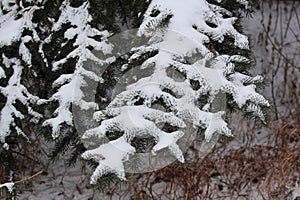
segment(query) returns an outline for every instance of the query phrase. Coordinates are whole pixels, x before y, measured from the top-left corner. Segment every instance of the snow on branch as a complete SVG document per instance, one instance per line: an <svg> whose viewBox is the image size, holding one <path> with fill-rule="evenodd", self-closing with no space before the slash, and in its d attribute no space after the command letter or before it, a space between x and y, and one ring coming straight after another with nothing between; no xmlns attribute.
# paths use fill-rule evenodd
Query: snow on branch
<svg viewBox="0 0 300 200"><path fill-rule="evenodd" d="M91 149L82 154L85 159L94 159L99 164L91 179L92 184L103 175L109 173L115 173L120 179L124 180L124 167L122 163L128 160L128 155L133 154L137 150L131 144L133 138L145 135L153 136L157 142L152 148L153 154L162 149L168 148L179 161L184 162L183 154L177 142L185 134L189 134L185 128L190 124L196 130L200 128L204 129L205 140L209 141L215 134L232 135L227 123L222 117L225 113L225 107L220 110L212 111L213 103L218 93L224 93L231 94L239 108L247 112L252 112L264 121L264 116L261 111L261 106L269 106L268 101L255 91L255 81L261 81L259 77L254 78L235 71L235 63L238 62L249 66L248 58L238 55L226 55L222 52L213 51L206 46L211 41L215 41L222 45L227 36L233 39L233 48L240 49L249 49L248 38L235 29L234 24L237 19L228 11L218 6L209 3L205 0L152 0L145 14L137 34L139 36L145 36L150 38L148 47L142 46L131 49L133 53L128 61L140 59L140 56L157 48L158 53L144 61L139 70L146 70L152 67L154 72L149 76L137 79L134 83L129 85L114 98L106 108L95 113L94 118L100 122L99 126L85 132L82 138L90 143ZM93 139L103 139L108 132L123 132L122 136L107 143L98 145ZM161 123L167 124L177 128L166 130L161 127ZM153 106L159 102L165 109L159 110ZM204 105L200 105L196 102L205 97L206 99ZM179 73L183 78L178 78L173 72ZM238 1L246 6L246 1ZM112 152L120 156L111 156ZM226 99L223 100L226 108ZM100 159L98 155L104 155ZM192 83L197 83L195 87Z"/></svg>
<svg viewBox="0 0 300 200"><path fill-rule="evenodd" d="M10 45L12 42L21 40L22 43L20 47L19 52L22 56L25 62L28 62L30 59L28 54L28 50L24 44L30 40L34 40L35 41L39 40L39 38L37 32L36 32L34 23L32 21L34 11L35 11L41 8L37 6L31 6L27 8L25 8L19 9L17 5L13 5L15 6L10 6L10 12L9 12L4 15L0 16L0 47L3 47L5 45ZM32 31L32 36L21 37L24 30L27 30Z"/></svg>
<svg viewBox="0 0 300 200"><path fill-rule="evenodd" d="M112 46L107 42L107 38L111 35L108 31L95 29L90 24L92 18L89 12L89 3L87 2L76 8L72 7L69 1L64 1L61 7L62 12L57 22L53 26L52 32L59 31L63 25L70 23L71 27L64 33L64 37L68 40L75 39L73 46L76 48L65 57L52 63L52 70L56 71L62 67L73 67L71 66L64 66L70 58L76 59L75 70L73 74L62 74L53 84L53 88L58 88L56 93L52 95L49 101L57 101L59 104L58 108L54 111L55 117L49 119L44 122L44 126L50 125L52 128L52 134L53 138L58 138L62 124L65 123L68 125L73 126L73 114L70 109L72 104L80 107L80 108L85 110L90 108L97 109L97 104L90 102L84 101L84 94L81 88L87 85L86 80L87 78L97 82L101 81L101 78L93 71L85 68L86 61L92 61L100 66L110 62L114 58L109 58L105 60L100 59L91 51L99 51L106 55L112 52ZM93 36L101 36L101 41L97 41Z"/></svg>
<svg viewBox="0 0 300 200"><path fill-rule="evenodd" d="M31 176L17 181L8 182L6 183L0 184L0 189L4 187L6 187L9 192L12 193L13 190L15 185L18 184L19 184L34 178L42 174L43 172L43 170L41 170Z"/></svg>
<svg viewBox="0 0 300 200"><path fill-rule="evenodd" d="M32 115L31 121L37 123L42 116L38 113L34 111L30 104L35 103L39 100L39 98L29 93L25 86L21 84L22 67L19 60L15 58L9 59L3 55L4 62L7 67L11 67L13 70L13 75L9 78L7 86L3 87L0 87L0 91L2 95L6 98L6 102L0 113L0 141L3 145L4 148L8 149L9 147L7 143L6 144L5 139L11 132L11 126L15 130L17 134L22 136L28 139L24 132L23 132L21 127L20 127L15 123L15 119L20 119L21 121L25 117L23 113L17 109L15 105L16 101L18 101L24 105L27 109L28 114Z"/></svg>
<svg viewBox="0 0 300 200"><path fill-rule="evenodd" d="M6 183L0 184L0 189L6 187L9 192L12 193L14 185L14 183L13 182L10 182Z"/></svg>
<svg viewBox="0 0 300 200"><path fill-rule="evenodd" d="M2 1L3 10L7 12L0 15L0 48L13 45L14 42L19 45L17 55L13 55L14 58L7 58L5 52L1 55L3 60L2 65L0 68L0 78L7 79L9 83L5 86L0 87L0 92L6 99L5 104L1 111L0 126L0 140L4 145L7 150L10 147L5 142L5 138L10 134L13 129L16 133L28 139L21 127L17 126L16 119L21 120L25 119L24 113L17 109L16 104L18 101L27 108L27 112L31 117L30 121L36 123L38 122L42 115L34 111L31 104L35 104L39 99L38 97L31 94L21 82L22 76L22 72L25 67L31 68L32 66L31 59L32 61L32 55L29 49L27 48L26 43L40 40L35 29L36 25L32 21L33 13L41 7L34 5L27 7L23 7L22 3L18 4L12 4L8 1ZM13 74L8 78L5 73L5 68L13 70ZM24 33L25 29L27 32L26 36Z"/></svg>

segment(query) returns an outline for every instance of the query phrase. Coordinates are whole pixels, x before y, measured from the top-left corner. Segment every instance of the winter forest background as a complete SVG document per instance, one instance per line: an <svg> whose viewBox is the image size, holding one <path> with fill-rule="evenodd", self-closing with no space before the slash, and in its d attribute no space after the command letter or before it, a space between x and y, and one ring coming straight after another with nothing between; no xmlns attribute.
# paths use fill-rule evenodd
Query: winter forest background
<svg viewBox="0 0 300 200"><path fill-rule="evenodd" d="M214 0L147 0L143 1L127 0L114 1L106 0L1 0L0 7L0 199L252 199L288 199L295 200L300 198L300 137L299 130L300 114L299 91L300 1Z"/></svg>

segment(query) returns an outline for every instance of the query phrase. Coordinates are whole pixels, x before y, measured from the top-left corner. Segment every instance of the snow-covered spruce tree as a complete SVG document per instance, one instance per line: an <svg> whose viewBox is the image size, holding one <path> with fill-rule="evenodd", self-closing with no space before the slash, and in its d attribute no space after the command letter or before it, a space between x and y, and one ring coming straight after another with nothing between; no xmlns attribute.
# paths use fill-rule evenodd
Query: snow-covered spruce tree
<svg viewBox="0 0 300 200"><path fill-rule="evenodd" d="M52 95L44 103L53 115L42 124L46 127L51 127L52 131L52 136L56 141L56 145L50 157L55 158L71 146L73 149L73 154L71 160L74 161L81 154L84 149L78 140L79 138L77 132L82 132L81 128L88 126L91 120L85 115L85 119L74 116L74 112L79 112L91 113L88 109L95 109L99 106L93 102L93 96L88 96L86 90L93 91L93 81L96 89L97 83L100 79L97 74L100 74L103 65L106 65L114 59L109 57L112 47L107 41L107 37L111 36L112 33L119 32L122 26L126 25L131 16L140 9L132 10L128 9L132 3L125 1L108 1L86 0L79 1L73 0L66 0L61 2L57 10L59 14L50 21L52 25L43 48L47 65L51 68L55 78L48 81L52 83L53 90L47 93ZM80 125L75 128L75 124L82 124ZM117 25L116 21L120 22ZM97 55L94 55L95 51Z"/></svg>
<svg viewBox="0 0 300 200"><path fill-rule="evenodd" d="M45 59L56 75L61 74L58 78L49 80L49 82L53 82L54 93L44 103L54 114L42 124L45 127L52 127L52 136L55 140L55 147L50 157L54 159L66 150L72 148L72 155L70 158L70 163L76 161L78 157L85 149L80 140L78 133L82 133L87 127L91 126L92 113L91 110L98 108L93 95L87 95L89 92L93 94L101 77L97 77L102 71L114 58L109 56L114 47L107 40L113 33L117 33L130 26L135 27L143 16L137 17L139 12L145 11L147 2L140 3L136 1L123 0L118 2L112 1L82 0L84 1L66 0L60 4L58 17L53 19L52 24L52 28L49 35L45 40L43 47L45 54Z"/></svg>
<svg viewBox="0 0 300 200"><path fill-rule="evenodd" d="M101 60L91 52L94 50L106 54L112 50L112 46L105 41L110 34L103 25L99 23L99 17L104 17L102 12L94 13L90 1L63 1L59 9L60 14L57 20L53 24L51 33L46 39L45 52L49 54L45 56L48 60L48 64L56 74L61 74L53 82L54 93L43 103L48 104L52 102L56 103L54 109L54 117L53 115L43 123L43 126L50 126L52 129L52 138L57 139L55 148L52 156L54 157L63 152L71 145L75 146L73 159L76 159L76 154L80 153L81 145L78 145L78 137L74 126L74 122L72 106L83 111L97 108L97 104L84 97L82 90L86 90L89 84L87 82L91 80L98 82L100 79L96 73L97 69L90 67L85 69L85 63L89 62L99 67L110 60Z"/></svg>
<svg viewBox="0 0 300 200"><path fill-rule="evenodd" d="M148 44L133 48L125 65L114 65L121 74L115 74L115 80L119 78L130 69L138 69L139 73L148 74L138 78L110 100L110 92L99 93L101 110L95 112L94 117L99 122L99 126L86 131L82 138L88 144L93 146L81 156L86 159L99 163L91 178L91 183L96 183L99 178L108 174L116 174L121 180L125 179L124 163L130 160L131 156L140 151L136 143L139 137L149 136L153 138L154 144L150 147L153 154L167 148L178 161L184 162L183 152L178 145L178 141L189 132L185 131L190 126L195 130L203 133L207 142L216 134L231 136L232 134L224 118L225 113L223 109L216 110L212 108L214 102L220 92L226 94L226 106L232 111L238 111L256 117L265 123L264 109L269 106L268 101L261 95L256 92L256 86L264 79L260 76L251 76L248 72L251 62L251 54L247 37L241 33L240 20L240 10L249 11L251 4L245 0L224 1L220 0L152 0L137 33L137 37L149 37ZM99 85L101 92L114 77L108 76L104 73L102 77L105 81ZM154 104L159 104L165 109L160 109ZM97 141L107 141L97 145ZM183 79L178 78L176 73L181 75ZM109 137L109 141L101 140Z"/></svg>
<svg viewBox="0 0 300 200"><path fill-rule="evenodd" d="M0 164L0 171L4 179L9 175L13 175L10 173L19 167L15 161L16 156L22 149L22 143L30 142L30 128L39 121L42 116L38 111L35 105L40 98L31 92L29 87L31 81L28 78L29 71L32 71L32 54L30 48L30 44L39 43L40 38L35 29L35 25L32 21L34 12L41 9L41 2L33 0L14 1L2 0L0 6L0 80Z"/></svg>
<svg viewBox="0 0 300 200"><path fill-rule="evenodd" d="M0 120L1 164L1 171L6 171L8 175L15 162L12 151L16 146L20 146L21 139L26 139L25 143L31 140L30 145L34 144L29 134L44 134L49 139L56 138L56 146L52 153L54 157L71 145L75 147L73 159L82 153L84 147L78 143L78 136L74 127L72 105L84 110L90 108L97 108L96 104L83 98L82 90L86 90L89 80L99 81L100 79L95 72L110 60L101 60L93 54L92 50L101 54L106 54L111 50L111 46L106 42L106 38L113 32L117 32L127 24L138 24L141 17L131 18L146 8L146 2L140 4L135 1L108 1L86 0L79 1L75 0L47 0L43 1L35 0L5 0L0 2L0 81L1 85L0 96L1 116ZM86 61L90 63L89 70L84 67ZM138 9L131 9L133 5ZM116 20L120 22L118 26Z"/></svg>
<svg viewBox="0 0 300 200"><path fill-rule="evenodd" d="M12 151L20 142L22 138L31 141L29 134L40 134L48 130L55 139L60 136L52 155L57 154L65 149L71 143L77 144L77 137L73 122L71 103L84 110L90 107L96 108L97 104L83 101L82 90L88 78L98 82L100 78L93 71L85 70L82 64L88 60L99 67L106 60L101 60L91 53L92 49L105 54L111 50L111 46L105 40L111 34L104 29L108 27L114 30L118 29L113 22L114 17L108 22L104 20L110 17L104 15L107 4L99 11L97 1L60 1L50 0L44 1L24 0L22 1L1 1L0 30L0 56L1 106L0 131L1 153L1 170L9 174L9 170L14 170L15 159ZM42 126L52 128L44 130ZM76 148L82 148L78 144Z"/></svg>

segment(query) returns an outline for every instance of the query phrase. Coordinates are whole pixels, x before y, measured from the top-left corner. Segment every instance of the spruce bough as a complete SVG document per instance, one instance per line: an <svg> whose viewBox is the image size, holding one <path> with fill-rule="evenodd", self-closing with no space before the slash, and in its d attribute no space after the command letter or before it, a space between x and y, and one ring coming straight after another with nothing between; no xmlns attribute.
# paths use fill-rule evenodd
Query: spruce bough
<svg viewBox="0 0 300 200"><path fill-rule="evenodd" d="M92 148L81 155L86 159L90 159L99 163L91 178L91 183L96 183L99 178L105 174L115 173L121 180L125 180L125 172L124 163L131 162L132 156L138 151L132 142L138 137L151 136L156 144L151 147L153 155L164 149L168 149L178 161L184 162L183 152L177 144L184 134L189 134L186 126L192 126L196 132L199 128L204 130L205 141L210 141L215 134L220 134L228 136L232 135L223 116L225 114L224 110L212 111L212 106L218 94L222 92L230 97L230 101L225 103L230 107L256 117L265 122L264 108L269 106L268 101L261 95L256 92L256 85L264 79L260 76L253 77L243 72L252 62L248 56L249 46L248 38L235 29L236 18L234 14L218 5L204 0L191 0L187 1L173 0L157 0L150 3L136 36L149 38L148 44L134 48L128 59L128 65L133 60L142 59L145 54L155 53L137 66L139 73L144 70L146 75L151 71L150 75L139 78L114 97L103 110L95 112L94 119L100 122L99 126L86 131L82 137L86 142L90 138ZM95 139L101 140L109 134L118 132L120 136L97 146ZM223 52L216 46L229 45L234 51ZM248 8L247 1L237 1L237 5ZM176 80L175 72L180 73L184 80ZM157 109L154 105L158 103L165 109ZM101 103L105 103L107 98L104 94ZM236 65L244 70L236 70ZM160 124L168 124L162 128Z"/></svg>
<svg viewBox="0 0 300 200"><path fill-rule="evenodd" d="M95 183L103 176L113 173L122 180L126 178L124 164L130 162L134 155L148 151L155 155L164 150L180 162L185 162L184 151L179 144L182 139L190 134L190 129L204 134L205 141L209 141L217 135L232 136L225 119L228 113L240 111L245 114L256 117L265 123L265 110L269 105L268 101L256 91L256 87L264 82L262 76L250 76L249 69L253 65L248 38L242 34L240 9L250 13L254 1L238 0L223 1L219 0L162 0L142 1L139 5L125 1L74 1L68 0L54 1L50 0L44 1L23 0L16 3L2 2L0 16L0 84L1 114L0 125L1 159L7 164L3 167L8 175L12 163L12 150L18 146L18 137L30 142L31 136L26 127L34 127L38 131L44 131L56 141L55 155L64 151L70 145L74 147L73 156L77 158L81 153L84 159L93 161L97 166L91 178L91 183ZM135 37L147 42L130 49L125 55L118 57L111 56L120 49L117 45L110 43L109 39L123 30L138 27ZM97 121L96 125L85 130L76 130L76 117L73 107L84 112L89 109L96 110L92 118L86 121ZM140 74L114 96L110 93L123 75L131 70ZM90 88L89 82L98 84L95 99L87 99L86 91ZM225 95L224 104L226 108L214 108L214 103L220 93ZM7 26L14 30L12 35L3 37ZM88 68L86 63L92 63L93 68Z"/></svg>

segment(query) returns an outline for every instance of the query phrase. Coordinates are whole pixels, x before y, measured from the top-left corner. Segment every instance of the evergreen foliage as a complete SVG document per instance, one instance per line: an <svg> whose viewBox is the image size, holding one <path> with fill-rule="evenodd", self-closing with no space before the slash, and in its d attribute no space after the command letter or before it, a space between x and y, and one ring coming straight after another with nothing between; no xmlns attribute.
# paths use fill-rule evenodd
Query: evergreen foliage
<svg viewBox="0 0 300 200"><path fill-rule="evenodd" d="M246 114L250 114L265 122L264 108L269 106L268 101L255 91L256 85L263 80L261 76L253 77L246 73L251 63L249 44L247 37L239 32L239 14L236 8L230 8L233 2L223 5L231 11L214 4L203 1L177 1L157 0L150 3L137 33L137 37L149 37L149 44L133 48L133 52L129 56L127 63L131 64L131 60L143 60L143 62L130 68L137 69L136 80L128 82L125 90L120 92L111 100L107 106L94 114L95 120L99 121L100 125L85 132L83 137L92 148L83 154L84 158L98 162L99 164L92 176L91 183L95 183L102 176L109 173L115 173L121 180L125 180L125 171L124 164L138 151L145 152L145 149L149 149L149 144L141 144L143 151L135 145L136 141L142 142L142 137L151 136L154 143L150 148L154 155L164 149L168 149L177 160L184 162L183 152L178 145L179 140L186 134L190 134L187 130L191 125L196 133L200 127L204 132L205 141L210 141L215 134L220 134L231 136L231 132L222 116L225 114L224 108L214 109L213 105L220 92L229 96L228 106L234 110L239 110ZM111 133L122 133L117 137L104 142L98 146L97 143ZM249 5L246 1L238 1L234 3L247 11ZM105 100L99 104L105 103L112 93L105 93L101 98ZM156 53L145 59L142 55L149 54ZM155 108L158 103L164 110ZM105 88L109 84L105 83L102 87Z"/></svg>
<svg viewBox="0 0 300 200"><path fill-rule="evenodd" d="M248 72L253 63L247 37L242 34L242 28L240 23L242 10L251 13L255 1L237 0L191 0L187 1L175 0L132 1L126 0L115 1L85 0L3 0L0 4L0 160L0 171L8 175L11 170L18 171L13 151L21 141L31 142L31 128L44 134L46 139L55 141L55 147L50 155L55 160L59 154L72 149L70 163L75 162L81 154L84 159L91 160L96 169L91 178L91 183L96 183L100 177L116 177L125 181L124 162L130 160L135 153L151 151L154 155L165 149L170 150L171 156L184 163L184 155L178 144L188 133L189 128L203 134L208 142L215 134L232 135L224 116L224 109L213 109L213 103L220 92L227 94L227 107L232 111L240 111L265 121L264 109L270 105L255 89L263 80L261 76L251 76ZM119 57L114 57L113 53L121 51L116 44L112 44L109 39L118 33L138 27L134 40L144 41ZM124 90L113 97L110 93L118 83L119 79L132 71L139 72L138 78L125 83ZM88 118L83 121L76 121L75 112L84 112L95 110L94 119ZM86 94L91 90L95 90L96 96L91 97ZM83 123L87 130L75 126L76 123ZM92 88L90 83L97 83Z"/></svg>

